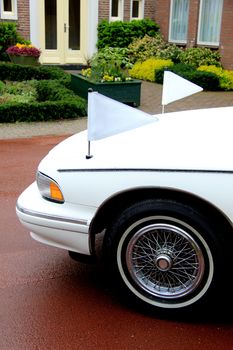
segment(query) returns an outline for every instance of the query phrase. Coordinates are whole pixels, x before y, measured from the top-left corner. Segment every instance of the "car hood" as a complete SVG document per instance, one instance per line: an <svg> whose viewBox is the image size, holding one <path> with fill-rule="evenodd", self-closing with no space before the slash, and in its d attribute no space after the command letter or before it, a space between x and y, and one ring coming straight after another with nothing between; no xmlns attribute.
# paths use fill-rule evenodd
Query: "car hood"
<svg viewBox="0 0 233 350"><path fill-rule="evenodd" d="M96 141L92 141L90 151L93 158L85 159L88 152L87 131L76 134L57 145L44 159L41 163L40 168L51 168L59 170L78 169L150 169L173 170L200 170L233 171L233 159L232 155L233 145L233 107L227 107L223 108L205 109L162 114L155 116L155 122L138 128Z"/></svg>

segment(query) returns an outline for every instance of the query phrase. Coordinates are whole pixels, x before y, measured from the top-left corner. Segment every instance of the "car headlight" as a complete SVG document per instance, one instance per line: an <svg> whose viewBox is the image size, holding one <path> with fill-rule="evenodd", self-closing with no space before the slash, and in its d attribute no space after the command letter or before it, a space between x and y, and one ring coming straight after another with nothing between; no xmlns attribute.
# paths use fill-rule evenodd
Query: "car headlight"
<svg viewBox="0 0 233 350"><path fill-rule="evenodd" d="M40 192L43 198L59 203L64 203L64 198L60 188L59 189L59 185L51 178L40 172L37 172L37 185Z"/></svg>

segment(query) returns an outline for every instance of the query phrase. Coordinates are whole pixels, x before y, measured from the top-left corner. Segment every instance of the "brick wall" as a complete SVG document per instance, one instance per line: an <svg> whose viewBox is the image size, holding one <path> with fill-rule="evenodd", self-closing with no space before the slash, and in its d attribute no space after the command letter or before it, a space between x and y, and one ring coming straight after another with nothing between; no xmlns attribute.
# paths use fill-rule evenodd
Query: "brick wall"
<svg viewBox="0 0 233 350"><path fill-rule="evenodd" d="M29 0L19 0L17 1L18 5L18 30L21 35L22 36L26 39L29 40L30 38L30 15L29 4Z"/></svg>
<svg viewBox="0 0 233 350"><path fill-rule="evenodd" d="M220 53L222 56L222 63L224 67L225 68L233 70L233 26L232 22L233 14L233 1L231 0L224 0L224 4L222 18L222 23L220 41Z"/></svg>
<svg viewBox="0 0 233 350"><path fill-rule="evenodd" d="M188 30L187 47L193 47L196 45L197 41L198 20L199 16L199 10L200 0L193 0L189 2L189 15L188 26Z"/></svg>
<svg viewBox="0 0 233 350"><path fill-rule="evenodd" d="M159 24L161 32L166 40L168 40L169 29L169 25L170 7L170 0L156 0L155 9L155 21Z"/></svg>
<svg viewBox="0 0 233 350"><path fill-rule="evenodd" d="M129 21L130 19L130 0L124 0L124 21Z"/></svg>
<svg viewBox="0 0 233 350"><path fill-rule="evenodd" d="M149 18L153 20L155 20L155 15L156 1L154 0L145 0L144 9L144 18Z"/></svg>
<svg viewBox="0 0 233 350"><path fill-rule="evenodd" d="M104 19L109 20L110 3L110 1L108 0L99 0L99 22Z"/></svg>
<svg viewBox="0 0 233 350"><path fill-rule="evenodd" d="M110 0L99 0L99 21L105 19L109 20L110 2ZM156 0L145 0L144 5L144 17L153 19L155 18L155 14ZM130 15L131 0L124 0L124 21L129 21L131 16Z"/></svg>

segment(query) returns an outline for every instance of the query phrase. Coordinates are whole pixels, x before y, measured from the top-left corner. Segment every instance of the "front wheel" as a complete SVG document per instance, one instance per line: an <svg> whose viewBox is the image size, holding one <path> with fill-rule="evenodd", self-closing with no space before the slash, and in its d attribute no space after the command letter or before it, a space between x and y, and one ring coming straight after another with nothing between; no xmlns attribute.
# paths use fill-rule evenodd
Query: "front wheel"
<svg viewBox="0 0 233 350"><path fill-rule="evenodd" d="M220 283L220 268L221 262L220 257L221 245L208 220L195 210L183 204L167 200L148 200L136 204L125 210L117 219L106 233L105 244L105 250L108 262L124 286L134 298L150 308L169 309L186 309L208 301Z"/></svg>

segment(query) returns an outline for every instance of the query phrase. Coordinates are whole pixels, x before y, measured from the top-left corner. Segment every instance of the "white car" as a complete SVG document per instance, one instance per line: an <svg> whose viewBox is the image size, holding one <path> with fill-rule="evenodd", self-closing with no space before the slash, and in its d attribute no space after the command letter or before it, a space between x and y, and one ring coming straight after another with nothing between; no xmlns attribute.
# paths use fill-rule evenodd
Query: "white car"
<svg viewBox="0 0 233 350"><path fill-rule="evenodd" d="M31 233L32 238L42 243L68 250L73 255L95 256L98 235L104 235L102 248L109 268L114 272L113 276L135 300L152 309L170 311L197 309L224 296L227 291L226 278L232 279L233 216L233 107L179 112L159 115L156 122L149 124L92 142L91 147L92 157L87 157L87 131L76 134L57 145L41 162L38 168L37 180L20 195L17 204L17 214L21 222Z"/></svg>

